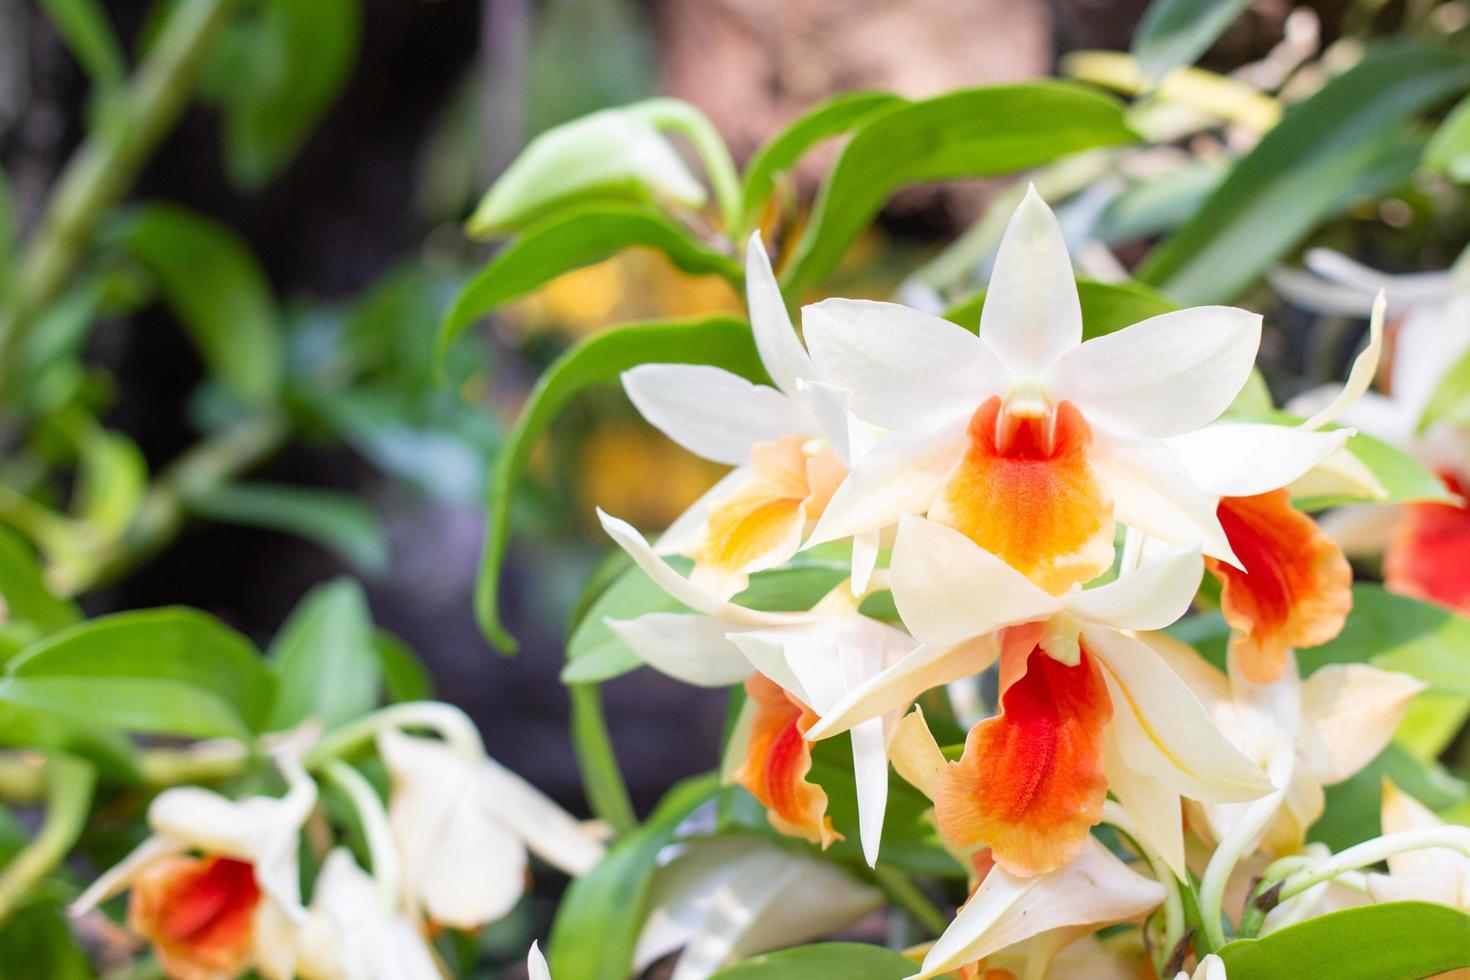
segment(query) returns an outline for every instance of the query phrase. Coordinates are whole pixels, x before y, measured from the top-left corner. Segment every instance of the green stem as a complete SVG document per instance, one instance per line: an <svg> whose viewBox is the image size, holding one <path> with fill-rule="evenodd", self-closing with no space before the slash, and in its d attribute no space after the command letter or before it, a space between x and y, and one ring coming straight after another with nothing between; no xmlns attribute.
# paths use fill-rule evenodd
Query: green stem
<svg viewBox="0 0 1470 980"><path fill-rule="evenodd" d="M1186 932L1184 904L1179 881L1161 854L1143 842L1145 838L1118 802L1110 800L1105 803L1103 820L1121 831L1148 863L1155 878L1166 890L1164 908L1164 943L1156 953L1158 959L1155 965L1157 970L1174 953Z"/></svg>
<svg viewBox="0 0 1470 980"><path fill-rule="evenodd" d="M74 154L60 178L38 230L23 259L16 304L8 315L0 318L0 378L7 374L14 352L42 309L60 293L90 245L100 216L126 193L142 166L177 119L191 95L206 52L233 10L234 0L192 0L174 6L148 56L135 75L128 91L119 97L115 122L97 129Z"/></svg>
<svg viewBox="0 0 1470 980"><path fill-rule="evenodd" d="M720 210L724 234L732 239L744 233L741 224L741 190L739 177L728 149L720 135L708 118L688 103L673 99L656 99L644 105L648 117L656 126L677 131L686 137L702 161Z"/></svg>
<svg viewBox="0 0 1470 980"><path fill-rule="evenodd" d="M302 763L309 769L320 768L336 758L348 757L366 746L381 731L388 728L428 728L440 735L446 742L468 758L479 758L485 754L483 740L471 719L460 708L440 702L421 701L401 703L384 708L362 717L330 733L307 754Z"/></svg>
<svg viewBox="0 0 1470 980"><path fill-rule="evenodd" d="M47 809L44 821L35 838L0 871L0 923L7 919L31 888L61 863L83 830L90 807L96 772L89 764L62 754L48 756L45 769Z"/></svg>
<svg viewBox="0 0 1470 980"><path fill-rule="evenodd" d="M326 776L348 796L358 816L367 844L372 866L372 874L380 894L387 905L392 908L399 896L400 876L398 857L385 809L377 793L359 771L341 760L333 759L326 763L324 769Z"/></svg>
<svg viewBox="0 0 1470 980"><path fill-rule="evenodd" d="M896 906L902 909L922 927L935 937L942 934L950 923L950 918L937 908L903 872L889 866L880 864L872 869L872 873L878 884Z"/></svg>
<svg viewBox="0 0 1470 980"><path fill-rule="evenodd" d="M588 801L594 813L608 824L618 836L637 828L638 822L612 748L610 736L605 722L599 688L597 684L571 684L569 688L572 705L571 717L572 737Z"/></svg>

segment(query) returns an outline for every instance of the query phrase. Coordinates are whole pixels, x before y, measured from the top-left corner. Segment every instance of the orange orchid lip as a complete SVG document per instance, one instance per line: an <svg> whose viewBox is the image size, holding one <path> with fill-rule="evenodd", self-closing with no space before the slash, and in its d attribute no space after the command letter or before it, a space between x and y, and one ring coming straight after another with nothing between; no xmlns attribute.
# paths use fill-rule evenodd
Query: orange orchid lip
<svg viewBox="0 0 1470 980"><path fill-rule="evenodd" d="M197 857L177 856L160 861L143 871L133 884L129 907L130 928L153 944L168 975L183 980L199 980L242 971L251 957L254 913L262 895L250 863L217 856Z"/></svg>
<svg viewBox="0 0 1470 980"><path fill-rule="evenodd" d="M1236 632L1231 645L1246 678L1264 684L1278 679L1286 667L1287 650L1323 644L1340 633L1351 605L1351 568L1340 547L1328 538L1310 517L1293 507L1285 488L1254 496L1221 498L1217 513L1231 546L1245 570L1208 558L1205 564L1221 583L1221 609L1226 620Z"/></svg>
<svg viewBox="0 0 1470 980"><path fill-rule="evenodd" d="M1470 507L1444 503L1408 503L1403 506L1403 515L1384 553L1384 574L1387 587L1392 591L1442 605L1470 615L1470 563L1464 559L1470 544ZM1450 491L1464 498L1467 488L1455 472L1443 471L1438 475Z"/></svg>
<svg viewBox="0 0 1470 980"><path fill-rule="evenodd" d="M1112 500L1087 460L1093 434L1079 410L1069 402L1062 402L1047 416L1019 416L1005 409L999 396L990 397L975 411L968 428L969 447L945 479L928 517L957 530L1055 595L1095 577L1111 565L1113 554Z"/></svg>
<svg viewBox="0 0 1470 980"><path fill-rule="evenodd" d="M816 714L763 674L753 673L746 681L745 690L756 708L745 762L734 776L734 781L746 788L766 807L769 821L777 830L821 845L824 849L835 841L845 839L834 828L826 812L828 800L824 789L806 779L811 767L811 744L804 735L817 719Z"/></svg>

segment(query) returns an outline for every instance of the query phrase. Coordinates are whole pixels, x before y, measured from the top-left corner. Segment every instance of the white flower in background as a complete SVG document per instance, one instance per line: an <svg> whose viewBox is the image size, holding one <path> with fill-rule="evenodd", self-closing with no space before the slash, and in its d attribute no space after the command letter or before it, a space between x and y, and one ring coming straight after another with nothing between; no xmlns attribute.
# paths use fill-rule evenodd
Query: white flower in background
<svg viewBox="0 0 1470 980"><path fill-rule="evenodd" d="M1215 802L1253 800L1272 788L1262 771L1221 736L1199 702L1156 654L1127 631L1164 628L1186 613L1202 576L1202 559L1197 551L1177 551L1103 586L1052 595L957 531L921 517L904 517L894 547L891 571L893 597L904 622L923 646L847 696L807 732L810 739L827 737L875 715L906 707L928 689L980 672L1000 661L1000 711L972 728L961 760L947 764L937 778L936 806L941 831L952 845L965 849L983 841L1008 872L1023 877L1055 869L1076 855L1101 815L1106 792L1111 787L1135 820L1150 830L1162 820L1157 848L1182 872L1183 853L1177 803L1169 836L1162 834L1170 819L1152 814L1156 787Z"/></svg>
<svg viewBox="0 0 1470 980"><path fill-rule="evenodd" d="M1176 975L1175 980L1228 980L1224 963L1218 955L1208 953L1197 965L1193 973L1187 973L1182 970Z"/></svg>
<svg viewBox="0 0 1470 980"><path fill-rule="evenodd" d="M444 974L437 965L432 951L413 923L397 906L396 896L386 895L376 879L359 867L349 851L339 846L328 854L317 879L309 913L297 937L297 971L302 980L443 980Z"/></svg>
<svg viewBox="0 0 1470 980"><path fill-rule="evenodd" d="M730 744L726 777L747 787L767 808L772 824L784 832L826 845L838 838L825 815L827 795L805 779L812 758L803 734L817 717L912 650L915 643L905 632L859 613L860 598L842 584L808 612L763 613L734 605L683 576L658 557L633 527L598 511L605 530L659 586L696 613L651 613L630 621L608 620L608 625L651 666L678 679L703 686L724 686L744 681L749 696ZM876 715L852 727L851 735L862 847L870 865L877 860L888 790L885 719Z"/></svg>
<svg viewBox="0 0 1470 980"><path fill-rule="evenodd" d="M807 856L756 837L719 837L687 841L677 846L675 858L656 872L647 904L650 910L638 940L633 965L635 975L676 950L682 950L669 980L704 980L725 966L752 955L816 940L845 929L884 905L883 893L862 883L830 861Z"/></svg>
<svg viewBox="0 0 1470 980"><path fill-rule="evenodd" d="M747 290L750 319L760 358L776 387L757 385L713 365L645 364L623 373L624 389L645 419L686 449L709 460L735 467L670 527L657 544L660 554L684 554L694 559L693 581L724 599L745 588L749 573L782 565L798 551L802 540L847 472L853 454L845 394L825 384L795 333L758 234L751 237L747 252ZM875 538L854 560L863 564L862 578L876 557Z"/></svg>
<svg viewBox="0 0 1470 980"><path fill-rule="evenodd" d="M547 962L537 943L533 942L528 953L527 962L528 980L551 980L551 976Z"/></svg>
<svg viewBox="0 0 1470 980"><path fill-rule="evenodd" d="M601 859L604 849L581 824L526 781L483 754L472 755L439 739L410 736L391 728L378 732L377 747L392 780L387 816L399 854L405 905L412 915L423 915L436 925L470 931L506 915L525 892L528 873L528 848L547 862L573 876L587 872Z"/></svg>
<svg viewBox="0 0 1470 980"><path fill-rule="evenodd" d="M1447 905L1470 913L1470 857L1460 851L1445 847L1404 851L1387 857L1389 874L1369 873L1367 881L1369 893L1375 901L1424 901ZM1445 822L1417 800L1397 788L1392 782L1384 782L1381 815L1382 831L1385 835L1418 830L1430 831L1445 826Z"/></svg>
<svg viewBox="0 0 1470 980"><path fill-rule="evenodd" d="M190 786L167 789L154 798L147 813L152 836L90 886L70 908L73 915L83 914L123 889L131 890L128 916L130 928L152 944L165 971L179 980L209 980L235 976L252 967L270 980L288 980L293 974L294 929L305 917L299 890L298 852L300 831L318 799L316 785L293 758L280 758L279 765L289 787L283 798L253 797L234 801L208 790Z"/></svg>
<svg viewBox="0 0 1470 980"><path fill-rule="evenodd" d="M1209 496L1190 480L1164 441L1206 425L1226 410L1249 376L1259 343L1261 317L1236 308L1202 307L1169 313L1085 342L1073 269L1056 218L1032 189L1015 212L999 250L977 336L950 322L894 304L832 299L803 309L804 332L822 379L849 392L852 413L889 431L860 459L828 505L808 543L815 544L889 527L904 514L922 514L958 530L1055 594L1093 578L1112 564L1115 520L1169 543L1202 547L1212 557L1234 560Z"/></svg>

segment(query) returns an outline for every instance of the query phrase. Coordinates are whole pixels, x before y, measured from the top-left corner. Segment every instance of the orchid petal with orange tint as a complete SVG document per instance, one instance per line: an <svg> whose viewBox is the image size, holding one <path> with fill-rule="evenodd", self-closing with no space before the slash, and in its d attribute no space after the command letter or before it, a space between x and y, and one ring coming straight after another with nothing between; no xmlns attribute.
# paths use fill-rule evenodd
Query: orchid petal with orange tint
<svg viewBox="0 0 1470 980"><path fill-rule="evenodd" d="M1251 497L1224 498L1219 505L1220 520L1245 571L1211 559L1208 568L1222 582L1221 604L1223 615L1236 632L1231 643L1245 676L1253 682L1267 683L1281 676L1289 649L1319 645L1333 638L1341 630L1351 605L1351 569L1340 548L1324 535L1310 517L1292 507L1288 493L1283 489Z"/></svg>
<svg viewBox="0 0 1470 980"><path fill-rule="evenodd" d="M763 674L755 673L746 681L745 689L756 708L746 761L734 778L766 807L771 824L783 832L820 844L824 848L843 837L836 832L826 814L827 798L825 791L805 778L811 767L810 745L804 736L816 716Z"/></svg>
<svg viewBox="0 0 1470 980"><path fill-rule="evenodd" d="M203 980L240 975L249 965L253 947L253 921L261 895L250 863L215 856L203 858L175 856L153 863L142 871L133 882L128 911L129 928L153 945L164 971L178 980Z"/></svg>
<svg viewBox="0 0 1470 980"><path fill-rule="evenodd" d="M1402 505L1402 516L1385 549L1383 570L1387 587L1392 591L1439 604L1470 615L1470 563L1465 559L1470 544L1470 507L1454 504L1417 502ZM1466 497L1466 487L1452 474L1445 472L1440 475L1452 493Z"/></svg>

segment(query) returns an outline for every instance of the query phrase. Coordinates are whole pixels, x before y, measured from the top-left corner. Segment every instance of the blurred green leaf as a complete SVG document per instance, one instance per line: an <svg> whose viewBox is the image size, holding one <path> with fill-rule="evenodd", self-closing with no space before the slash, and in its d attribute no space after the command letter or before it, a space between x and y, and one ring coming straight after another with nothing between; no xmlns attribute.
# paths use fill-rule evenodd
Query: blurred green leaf
<svg viewBox="0 0 1470 980"><path fill-rule="evenodd" d="M1470 717L1470 697L1437 694L1430 692L1423 692L1414 698L1394 735L1394 743L1416 757L1427 760L1436 758L1448 748Z"/></svg>
<svg viewBox="0 0 1470 980"><path fill-rule="evenodd" d="M1358 583L1353 586L1353 604L1346 625L1336 638L1301 655L1302 666L1309 670L1328 663L1369 663L1381 669L1405 672L1425 681L1438 693L1470 696L1470 620L1448 609L1391 592L1376 584Z"/></svg>
<svg viewBox="0 0 1470 980"><path fill-rule="evenodd" d="M1200 208L1230 172L1228 163L1220 159L1191 159L1175 169L1133 181L1109 201L1098 217L1092 236L1106 243L1132 242L1158 235L1181 226Z"/></svg>
<svg viewBox="0 0 1470 980"><path fill-rule="evenodd" d="M1438 127L1424 151L1423 166L1431 171L1443 174L1460 183L1470 183L1470 98L1461 101Z"/></svg>
<svg viewBox="0 0 1470 980"><path fill-rule="evenodd" d="M1336 851L1377 836L1381 833L1380 812L1383 779L1387 779L1431 809L1442 810L1463 802L1467 797L1467 785L1433 761L1416 758L1397 745L1391 744L1366 767L1348 779L1325 790L1326 801L1323 815L1310 828L1307 839L1321 842Z"/></svg>
<svg viewBox="0 0 1470 980"><path fill-rule="evenodd" d="M264 483L238 483L208 489L204 492L187 494L183 502L191 512L214 520L281 531L313 542L336 553L363 572L380 572L388 566L389 551L385 533L376 511L364 501L351 494L321 489Z"/></svg>
<svg viewBox="0 0 1470 980"><path fill-rule="evenodd" d="M1430 398L1426 403L1418 424L1421 431L1436 422L1444 422L1461 425L1470 422L1470 351L1456 359L1440 377Z"/></svg>
<svg viewBox="0 0 1470 980"><path fill-rule="evenodd" d="M631 247L646 247L662 252L679 270L692 275L719 275L735 285L743 281L743 269L737 261L697 240L689 229L650 208L633 204L595 203L561 211L525 230L464 284L438 331L437 352L441 358L458 335L479 317L537 289L566 272L597 263Z"/></svg>
<svg viewBox="0 0 1470 980"><path fill-rule="evenodd" d="M635 830L621 839L592 871L574 880L563 899L552 926L549 948L551 975L558 980L623 980L629 975L635 944L647 913L646 901L659 852L673 840L676 829L693 811L714 797L720 788L716 774L687 779L670 790L647 820Z"/></svg>
<svg viewBox="0 0 1470 980"><path fill-rule="evenodd" d="M122 85L126 76L126 64L116 36L102 5L95 0L40 0L57 32L98 89L105 91L115 90Z"/></svg>
<svg viewBox="0 0 1470 980"><path fill-rule="evenodd" d="M855 943L832 942L797 947L755 956L715 973L710 980L809 980L816 977L842 978L846 980L898 980L913 975L917 968L916 963L899 953L881 946Z"/></svg>
<svg viewBox="0 0 1470 980"><path fill-rule="evenodd" d="M147 466L141 451L128 435L91 425L84 433L80 441L76 491L73 514L110 538L120 536L130 524L143 500L148 480Z"/></svg>
<svg viewBox="0 0 1470 980"><path fill-rule="evenodd" d="M394 703L433 699L434 687L431 675L416 653L400 637L379 628L373 634L373 644L378 656L383 681L389 700Z"/></svg>
<svg viewBox="0 0 1470 980"><path fill-rule="evenodd" d="M379 649L366 598L357 582L344 578L315 588L302 599L278 633L268 652L278 680L276 699L268 727L273 730L289 729L308 719L318 720L330 730L359 717L377 706L382 673Z"/></svg>
<svg viewBox="0 0 1470 980"><path fill-rule="evenodd" d="M512 500L536 443L569 400L591 385L614 380L625 370L645 362L713 364L756 381L767 380L747 324L724 316L693 320L659 321L621 326L586 339L566 351L540 378L495 462L491 479L486 537L476 589L476 613L481 630L496 647L514 651L517 642L502 626L499 616L499 592L501 568L509 540L509 519Z"/></svg>
<svg viewBox="0 0 1470 980"><path fill-rule="evenodd" d="M1190 221L1149 255L1136 275L1184 306L1233 300L1344 203L1344 193L1382 158L1386 146L1398 146L1404 126L1418 114L1470 86L1470 56L1455 50L1391 42L1371 49L1362 61L1286 112L1283 118L1233 170Z"/></svg>
<svg viewBox="0 0 1470 980"><path fill-rule="evenodd" d="M878 116L853 135L821 189L811 219L782 278L786 294L798 297L835 269L848 248L896 190L913 183L990 176L1023 170L1085 148L1129 143L1137 138L1125 124L1119 103L1083 86L1055 80L963 90L903 106Z"/></svg>
<svg viewBox="0 0 1470 980"><path fill-rule="evenodd" d="M53 594L46 583L42 569L35 555L21 538L5 528L0 528L0 595L9 618L31 623L48 633L70 626L82 617L76 604Z"/></svg>
<svg viewBox="0 0 1470 980"><path fill-rule="evenodd" d="M17 222L10 182L4 169L0 166L0 303L11 303L15 276L15 250L18 234Z"/></svg>
<svg viewBox="0 0 1470 980"><path fill-rule="evenodd" d="M792 168L808 150L824 140L847 133L907 101L892 93L877 91L859 91L840 94L804 114L767 142L749 159L744 172L742 192L743 226L749 228L755 225L760 211L772 192L779 174Z"/></svg>
<svg viewBox="0 0 1470 980"><path fill-rule="evenodd" d="M1149 318L1176 309L1170 302L1150 287L1136 282L1110 283L1084 279L1076 281L1082 310L1085 338L1104 335ZM983 289L953 305L943 313L944 317L972 331L977 331L986 293Z"/></svg>
<svg viewBox="0 0 1470 980"><path fill-rule="evenodd" d="M219 735L245 738L262 727L270 713L275 681L249 641L214 618L196 610L174 607L114 614L72 626L28 648L11 661L0 683L0 702L44 710L92 724L107 725L129 730L205 737Z"/></svg>
<svg viewBox="0 0 1470 980"><path fill-rule="evenodd" d="M345 85L355 62L361 29L360 0L262 0L251 15L241 19L223 47L225 60L214 73L215 88L223 104L225 158L232 180L245 189L258 189L293 158L303 142Z"/></svg>
<svg viewBox="0 0 1470 980"><path fill-rule="evenodd" d="M1417 902L1393 902L1337 911L1279 930L1263 938L1229 942L1219 952L1231 980L1271 980L1278 977L1291 977L1295 980L1415 980L1470 965L1470 915L1450 907Z"/></svg>
<svg viewBox="0 0 1470 980"><path fill-rule="evenodd" d="M153 204L129 210L120 227L121 240L156 275L164 296L195 343L207 367L238 396L252 403L268 403L278 396L282 383L283 359L279 329L280 317L272 291L258 262L234 232L215 221L169 204Z"/></svg>
<svg viewBox="0 0 1470 980"><path fill-rule="evenodd" d="M1141 70L1152 79L1159 80L1170 70L1181 65L1193 64L1250 4L1250 0L1152 0L1139 24L1133 39L1132 50Z"/></svg>

